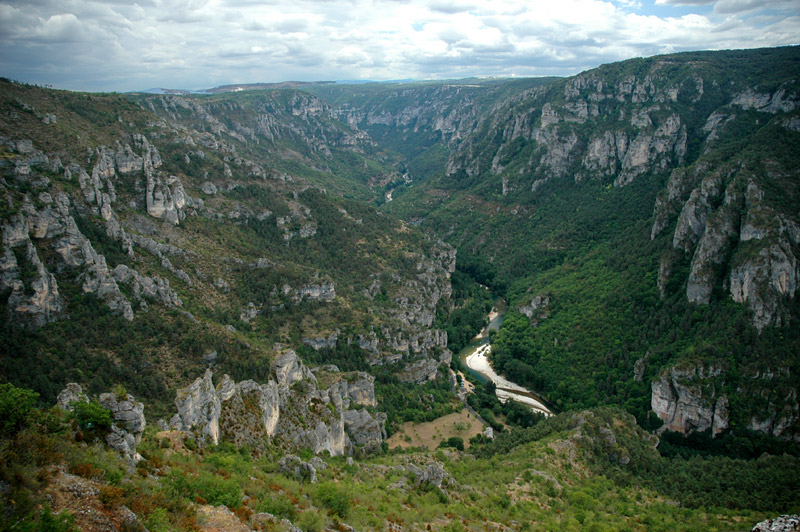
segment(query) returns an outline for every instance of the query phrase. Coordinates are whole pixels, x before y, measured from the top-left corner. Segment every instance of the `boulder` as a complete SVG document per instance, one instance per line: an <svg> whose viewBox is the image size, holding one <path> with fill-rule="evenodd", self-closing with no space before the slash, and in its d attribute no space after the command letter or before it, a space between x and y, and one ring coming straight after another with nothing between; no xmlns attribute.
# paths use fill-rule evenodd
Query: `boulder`
<svg viewBox="0 0 800 532"><path fill-rule="evenodd" d="M800 531L800 515L782 515L772 519L768 519L758 523L752 528L751 532L796 532Z"/></svg>
<svg viewBox="0 0 800 532"><path fill-rule="evenodd" d="M301 481L308 481L311 483L316 483L317 481L316 469L311 463L305 462L297 456L289 454L279 460L278 465L281 472L286 475Z"/></svg>

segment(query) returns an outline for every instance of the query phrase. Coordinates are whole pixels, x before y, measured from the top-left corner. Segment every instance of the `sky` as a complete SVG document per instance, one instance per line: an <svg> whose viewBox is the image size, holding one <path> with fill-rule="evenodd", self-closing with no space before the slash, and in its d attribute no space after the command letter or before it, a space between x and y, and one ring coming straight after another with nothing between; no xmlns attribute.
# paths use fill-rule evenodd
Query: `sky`
<svg viewBox="0 0 800 532"><path fill-rule="evenodd" d="M165 88L202 89L232 83L332 80L454 79L470 77L518 77L570 75L614 61L681 51L750 48L800 44L800 0L242 0L0 0L0 77L72 90L125 91Z"/></svg>

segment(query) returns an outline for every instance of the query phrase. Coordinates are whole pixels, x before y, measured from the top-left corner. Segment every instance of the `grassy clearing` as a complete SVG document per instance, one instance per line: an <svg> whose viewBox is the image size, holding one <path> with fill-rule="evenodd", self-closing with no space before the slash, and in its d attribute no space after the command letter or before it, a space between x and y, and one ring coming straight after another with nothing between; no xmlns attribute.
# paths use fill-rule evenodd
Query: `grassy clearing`
<svg viewBox="0 0 800 532"><path fill-rule="evenodd" d="M465 448L469 447L469 439L483 432L484 428L483 424L472 415L466 408L461 411L444 416L430 422L418 423L408 422L401 424L399 430L387 440L390 449L397 448L406 449L412 447L424 447L431 450L436 449L442 440L446 440L451 437L459 437L464 440Z"/></svg>

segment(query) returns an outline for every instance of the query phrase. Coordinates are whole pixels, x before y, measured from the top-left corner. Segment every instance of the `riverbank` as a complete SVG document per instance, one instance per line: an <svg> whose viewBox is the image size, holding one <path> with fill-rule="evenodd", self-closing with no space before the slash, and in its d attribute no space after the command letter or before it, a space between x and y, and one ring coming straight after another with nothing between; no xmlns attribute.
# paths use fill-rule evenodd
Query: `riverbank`
<svg viewBox="0 0 800 532"><path fill-rule="evenodd" d="M525 388L497 374L492 367L488 357L491 350L491 345L487 343L478 347L473 353L466 357L465 362L469 368L484 375L496 385L496 394L502 403L510 399L527 405L533 409L547 416L553 415L551 411L543 404L533 396L531 392Z"/></svg>

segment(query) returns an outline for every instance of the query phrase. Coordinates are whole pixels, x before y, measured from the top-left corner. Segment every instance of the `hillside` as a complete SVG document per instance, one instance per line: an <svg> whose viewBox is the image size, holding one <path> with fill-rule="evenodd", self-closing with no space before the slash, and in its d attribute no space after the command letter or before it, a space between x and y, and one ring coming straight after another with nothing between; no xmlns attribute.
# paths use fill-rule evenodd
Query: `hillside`
<svg viewBox="0 0 800 532"><path fill-rule="evenodd" d="M12 481L3 496L15 499L16 526L32 530L37 522L57 530L198 530L262 530L266 531L379 530L511 531L516 530L746 530L774 513L797 508L797 457L764 455L756 461L696 457L690 460L662 458L652 447L656 438L642 431L630 415L611 409L565 413L543 422L535 428L488 443L477 443L470 454L450 449L407 451L351 460L342 457L281 455L276 449L257 455L224 443L198 452L183 432L146 430L137 448L144 455L133 474L118 454L73 439L88 440L94 435L56 408L45 412L27 411L28 419L38 420L33 426L20 426L12 437L4 432L3 457L15 457L0 466L4 478L25 477L25 482ZM34 521L37 503L46 507Z"/></svg>
<svg viewBox="0 0 800 532"><path fill-rule="evenodd" d="M606 66L511 97L485 118L450 154L446 168L437 178L397 196L387 209L435 230L459 250L461 263L497 289L533 328L507 329L495 352L495 363L564 407L617 403L646 423L651 408L668 430L721 432L732 426L798 439L797 371L800 345L797 333L798 223L798 87L800 56L796 48L738 52L692 53L633 60Z"/></svg>
<svg viewBox="0 0 800 532"><path fill-rule="evenodd" d="M231 87L212 94L90 94L53 90L0 80L0 430L0 529L152 530L743 530L780 513L798 513L800 421L797 376L800 371L800 47L745 51L697 52L623 61L562 79L476 80L387 84L315 84ZM541 395L557 414L547 419L512 401L500 403L495 386L459 372L457 354L485 324L490 308L509 308L490 340L493 368Z"/></svg>
<svg viewBox="0 0 800 532"><path fill-rule="evenodd" d="M322 102L294 90L225 94L213 97L88 95L3 83L0 126L4 201L2 267L3 342L0 366L6 379L37 391L51 402L67 382L77 381L97 394L120 382L140 397L166 410L175 390L211 367L239 379L267 376L270 361L283 347L297 349L311 358L352 359L359 369L389 362L394 385L436 379L438 366L450 363L444 334L431 328L436 307L449 299L455 249L352 198L369 199L373 194L366 184L390 172L376 158L375 144L362 133L337 122Z"/></svg>

